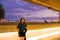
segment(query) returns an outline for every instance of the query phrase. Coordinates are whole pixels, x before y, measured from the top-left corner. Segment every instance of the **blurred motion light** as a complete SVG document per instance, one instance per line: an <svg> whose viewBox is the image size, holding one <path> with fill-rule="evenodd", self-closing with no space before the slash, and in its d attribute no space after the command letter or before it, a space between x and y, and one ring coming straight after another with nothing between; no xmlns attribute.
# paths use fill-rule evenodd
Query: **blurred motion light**
<svg viewBox="0 0 60 40"><path fill-rule="evenodd" d="M23 0L29 2L42 6L47 7L49 9L50 9L60 12L60 0Z"/></svg>

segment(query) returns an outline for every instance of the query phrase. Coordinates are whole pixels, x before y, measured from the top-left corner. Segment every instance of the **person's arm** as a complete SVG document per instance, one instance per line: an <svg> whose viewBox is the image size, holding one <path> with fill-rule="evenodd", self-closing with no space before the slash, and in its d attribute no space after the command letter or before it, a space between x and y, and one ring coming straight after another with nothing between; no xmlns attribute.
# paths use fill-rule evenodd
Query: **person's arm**
<svg viewBox="0 0 60 40"><path fill-rule="evenodd" d="M18 29L18 25L16 28Z"/></svg>
<svg viewBox="0 0 60 40"><path fill-rule="evenodd" d="M16 28L18 29L19 25L19 23Z"/></svg>
<svg viewBox="0 0 60 40"><path fill-rule="evenodd" d="M26 33L27 31L27 25L25 23L25 29L24 29Z"/></svg>

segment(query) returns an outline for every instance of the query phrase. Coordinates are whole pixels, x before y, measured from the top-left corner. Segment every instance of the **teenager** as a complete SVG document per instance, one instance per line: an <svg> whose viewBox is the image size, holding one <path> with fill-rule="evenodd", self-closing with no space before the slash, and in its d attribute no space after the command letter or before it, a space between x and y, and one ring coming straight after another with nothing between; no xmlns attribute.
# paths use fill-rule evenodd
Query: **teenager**
<svg viewBox="0 0 60 40"><path fill-rule="evenodd" d="M18 34L20 38L20 40L26 40L26 38L27 26L24 18L22 18L21 17L20 22L17 27L18 29Z"/></svg>

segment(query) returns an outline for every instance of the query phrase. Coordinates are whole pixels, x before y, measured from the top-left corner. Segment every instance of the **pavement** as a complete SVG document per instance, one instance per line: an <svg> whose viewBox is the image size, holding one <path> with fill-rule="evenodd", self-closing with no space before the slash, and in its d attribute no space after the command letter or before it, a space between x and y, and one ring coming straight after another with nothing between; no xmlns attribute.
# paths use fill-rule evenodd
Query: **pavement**
<svg viewBox="0 0 60 40"><path fill-rule="evenodd" d="M28 30L26 34L27 40L56 40L54 39L58 40L57 39L59 40L60 36L60 27L55 27L53 28L47 28L35 30ZM0 40L19 40L18 33L19 32L8 32L4 33L0 33Z"/></svg>

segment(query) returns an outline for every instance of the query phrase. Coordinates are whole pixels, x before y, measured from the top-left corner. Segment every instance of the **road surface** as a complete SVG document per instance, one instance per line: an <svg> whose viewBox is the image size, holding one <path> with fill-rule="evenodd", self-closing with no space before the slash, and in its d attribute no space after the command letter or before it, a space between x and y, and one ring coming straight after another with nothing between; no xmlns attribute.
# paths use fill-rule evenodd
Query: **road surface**
<svg viewBox="0 0 60 40"><path fill-rule="evenodd" d="M48 28L35 30L28 30L28 32L26 34L27 40L54 40L52 39L56 40L54 39L60 37L60 27L55 27L53 28ZM18 33L19 32L8 32L4 33L0 33L0 40L19 40Z"/></svg>

